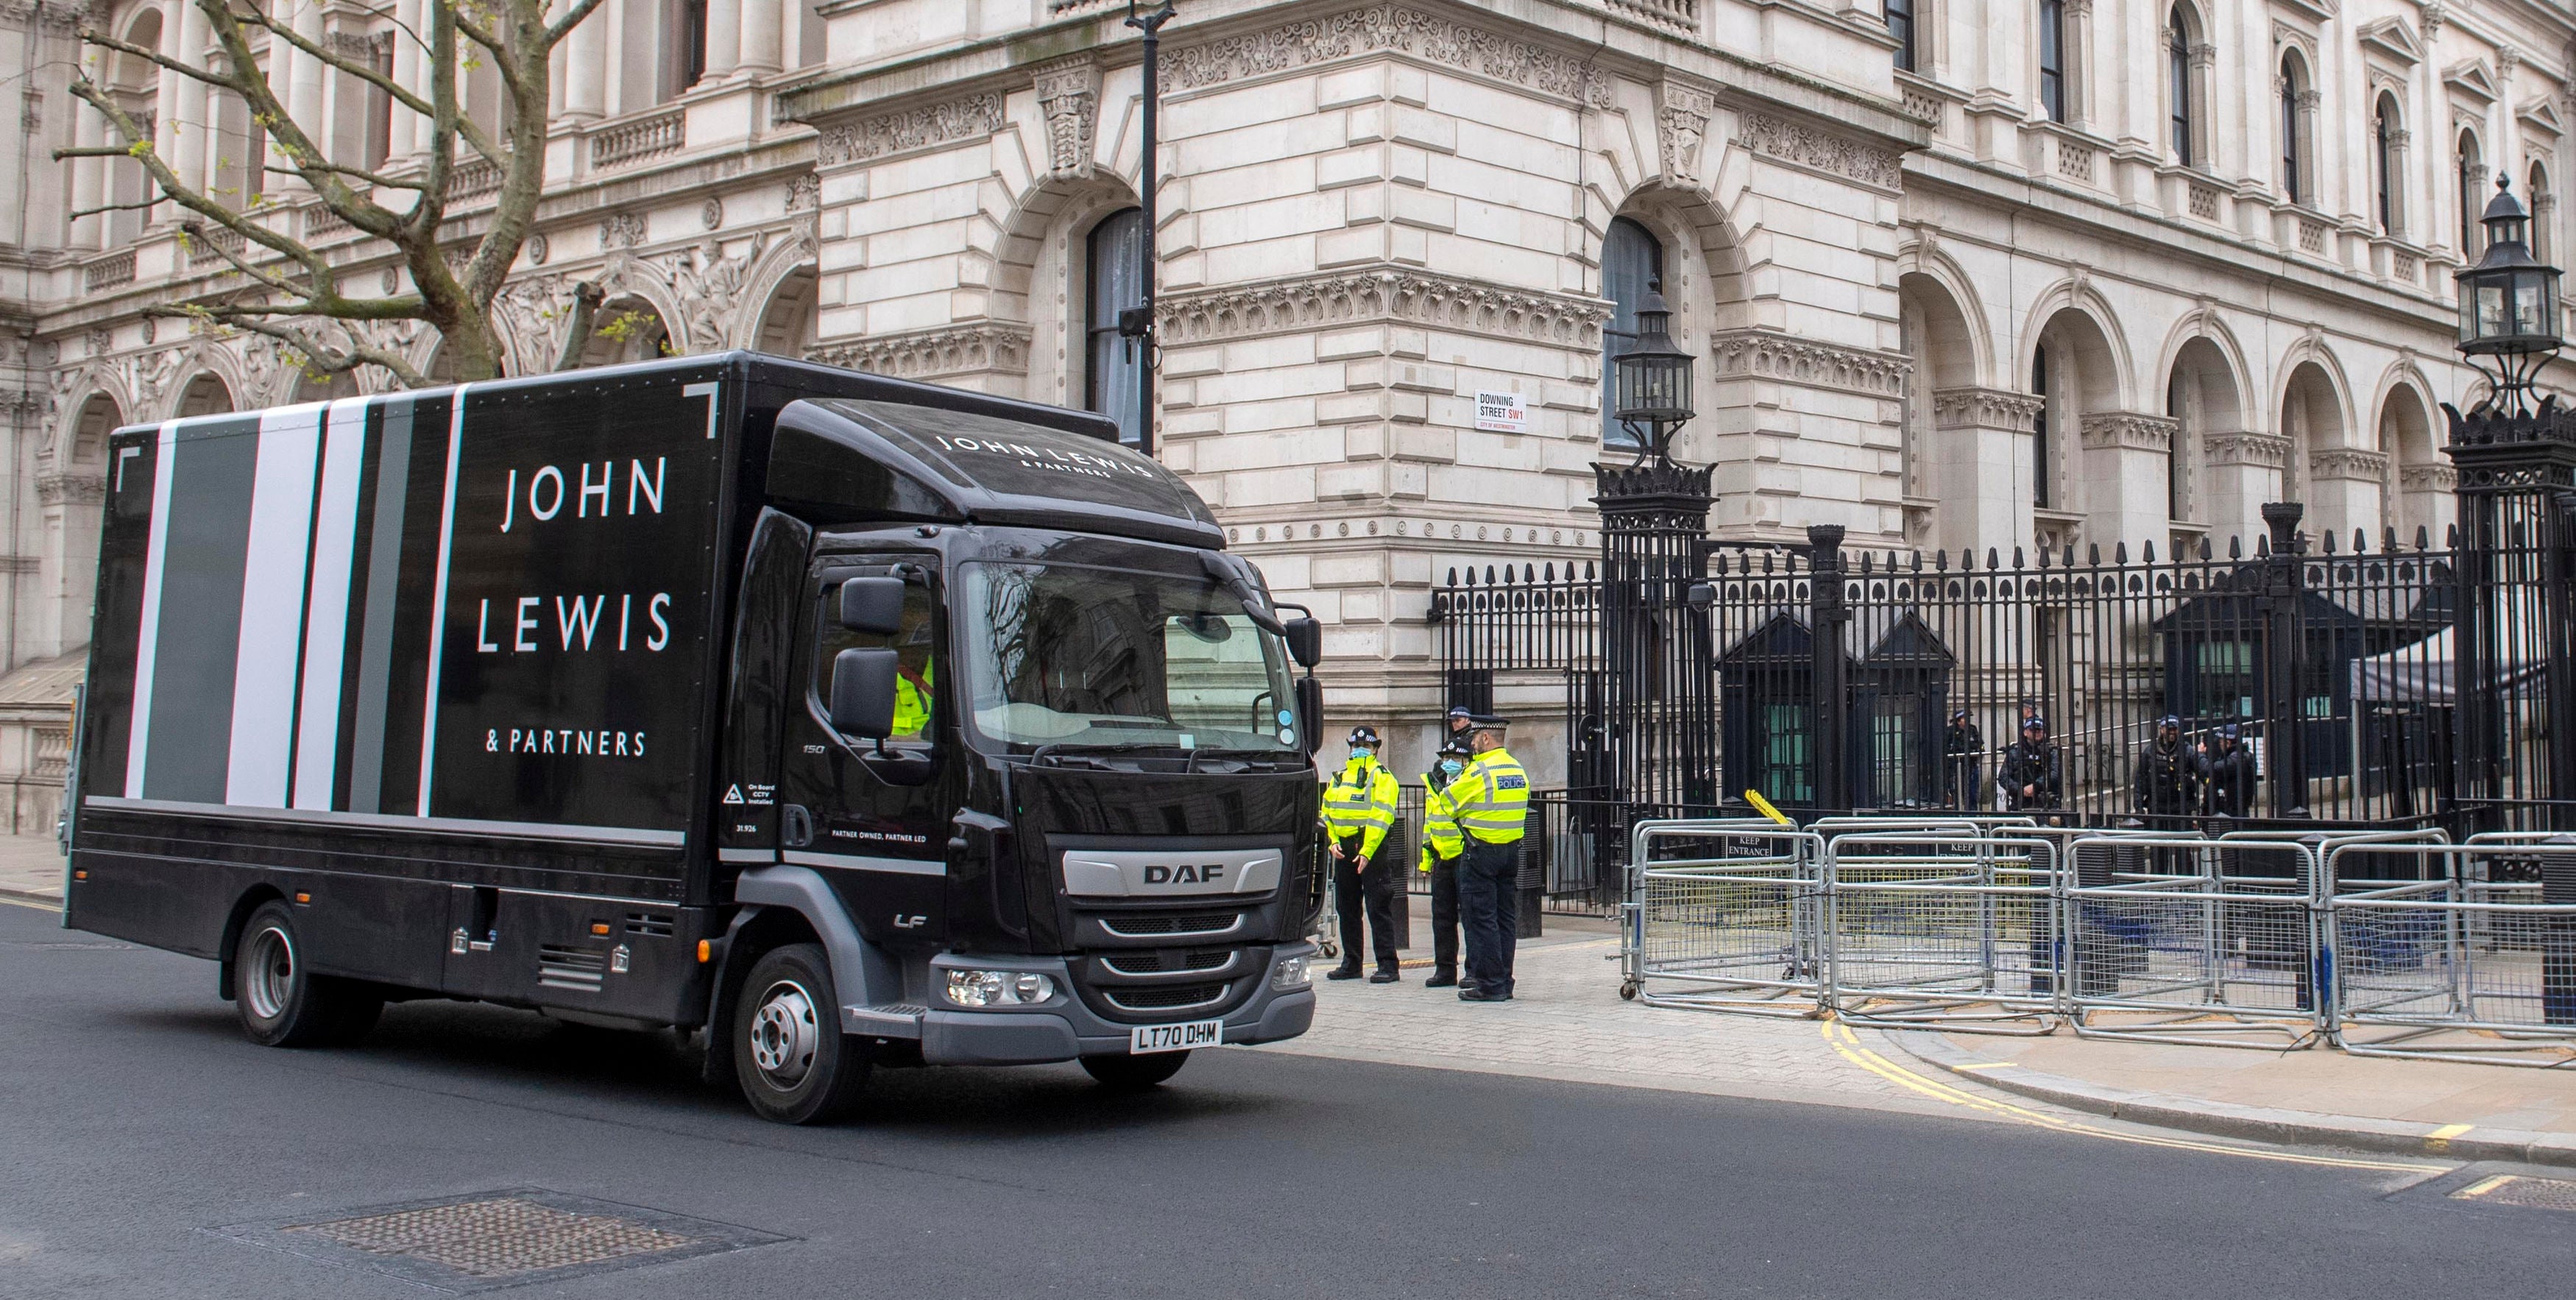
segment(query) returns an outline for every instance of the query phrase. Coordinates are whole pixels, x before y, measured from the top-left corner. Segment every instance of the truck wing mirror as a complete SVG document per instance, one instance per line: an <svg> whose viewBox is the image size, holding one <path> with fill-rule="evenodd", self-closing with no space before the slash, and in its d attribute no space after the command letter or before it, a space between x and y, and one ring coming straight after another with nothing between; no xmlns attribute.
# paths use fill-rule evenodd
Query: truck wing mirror
<svg viewBox="0 0 2576 1300"><path fill-rule="evenodd" d="M895 577L853 577L842 582L839 591L838 620L842 627L853 632L890 636L901 632L906 583Z"/></svg>
<svg viewBox="0 0 2576 1300"><path fill-rule="evenodd" d="M1322 688L1317 679L1310 675L1296 679L1294 686L1300 733L1305 751L1310 758L1319 752L1322 742L1321 727L1324 705Z"/></svg>
<svg viewBox="0 0 2576 1300"><path fill-rule="evenodd" d="M889 648L854 648L841 650L834 659L828 708L833 728L846 737L881 741L892 734L899 652Z"/></svg>
<svg viewBox="0 0 2576 1300"><path fill-rule="evenodd" d="M1284 627L1285 638L1289 656L1301 668L1312 669L1320 662L1320 623L1312 617L1302 616L1285 621Z"/></svg>

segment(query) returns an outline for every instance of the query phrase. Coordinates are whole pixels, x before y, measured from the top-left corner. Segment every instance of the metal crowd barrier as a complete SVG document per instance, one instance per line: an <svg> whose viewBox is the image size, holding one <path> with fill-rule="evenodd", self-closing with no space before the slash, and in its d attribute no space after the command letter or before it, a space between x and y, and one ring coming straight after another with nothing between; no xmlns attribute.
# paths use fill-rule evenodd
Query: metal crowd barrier
<svg viewBox="0 0 2576 1300"><path fill-rule="evenodd" d="M2576 842L2522 833L2475 836L2469 843L2408 846L2418 864L2409 881L2356 881L2328 901L2331 950L2339 963L2334 1003L2338 1046L2351 1053L2544 1067L2576 1067L2576 904L2548 904L2541 880L2518 877L2576 871ZM2328 853L2329 870L2348 849Z"/></svg>
<svg viewBox="0 0 2576 1300"><path fill-rule="evenodd" d="M2318 989L2322 961L2315 912L2319 860L2312 846L2301 842L2261 839L2211 841L2183 835L2078 839L2072 850L2074 883L2063 890L2069 947L2067 1003L2071 1023L2080 1035L2231 1046L2302 1046L2329 1027Z"/></svg>
<svg viewBox="0 0 2576 1300"><path fill-rule="evenodd" d="M1932 831L1845 833L1827 841L1823 865L1829 1002L1846 1021L1890 1027L1974 1028L1985 1032L2044 1034L2057 1024L2059 1009L2054 976L2061 949L2055 896L2059 862L2055 847L2044 839Z"/></svg>
<svg viewBox="0 0 2576 1300"><path fill-rule="evenodd" d="M1632 887L1624 932L1622 996L1655 1005L1810 1018L1821 1011L1820 907L1817 887L1822 838L1767 822L1725 821L1644 821L1633 827L1630 854Z"/></svg>

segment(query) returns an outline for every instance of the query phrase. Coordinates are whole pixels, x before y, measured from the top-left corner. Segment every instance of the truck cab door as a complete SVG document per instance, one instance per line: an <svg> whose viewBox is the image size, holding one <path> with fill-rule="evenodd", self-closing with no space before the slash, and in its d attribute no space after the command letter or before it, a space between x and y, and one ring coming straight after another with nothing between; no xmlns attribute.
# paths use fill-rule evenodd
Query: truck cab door
<svg viewBox="0 0 2576 1300"><path fill-rule="evenodd" d="M799 671L794 680L801 699L785 718L786 751L780 767L781 860L817 870L830 884L864 935L880 945L912 947L944 943L948 933L946 859L959 749L936 558L925 553L820 556L810 569L803 604ZM898 655L895 733L881 742L845 736L832 726L828 704L833 664L841 650L891 647ZM839 586L847 578L892 576L905 580L902 630L889 636L846 629L839 622Z"/></svg>

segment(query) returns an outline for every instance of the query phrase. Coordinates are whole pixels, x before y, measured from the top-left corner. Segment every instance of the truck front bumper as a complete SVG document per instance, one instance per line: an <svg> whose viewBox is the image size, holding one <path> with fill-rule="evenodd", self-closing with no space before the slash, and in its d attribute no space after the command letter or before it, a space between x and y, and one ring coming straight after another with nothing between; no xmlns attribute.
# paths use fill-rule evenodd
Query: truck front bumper
<svg viewBox="0 0 2576 1300"><path fill-rule="evenodd" d="M1069 992L1072 980L1061 958L973 958L943 955L932 962L935 988L942 968L969 967L1049 973L1065 991L1053 1004L1030 1010L990 1011L933 1007L921 1014L920 1027L923 1060L929 1064L990 1065L1064 1062L1091 1055L1125 1055L1130 1049L1133 1025L1105 1020ZM1223 1017L1225 1045L1254 1044L1296 1037L1309 1029L1316 998L1310 984L1277 990L1265 973L1252 997ZM1272 970L1281 959L1314 956L1312 944L1279 944L1272 953Z"/></svg>

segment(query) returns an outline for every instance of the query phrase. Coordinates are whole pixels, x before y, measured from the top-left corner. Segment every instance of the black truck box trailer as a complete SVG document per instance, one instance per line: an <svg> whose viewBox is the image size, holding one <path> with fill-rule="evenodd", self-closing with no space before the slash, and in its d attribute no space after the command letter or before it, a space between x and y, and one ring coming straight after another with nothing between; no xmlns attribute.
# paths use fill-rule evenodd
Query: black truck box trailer
<svg viewBox="0 0 2576 1300"><path fill-rule="evenodd" d="M845 1112L873 1064L1080 1061L1113 1083L1158 1082L1196 1045L1268 1041L1302 1032L1312 1015L1304 936L1320 899L1314 770L1313 622L1284 616L1190 490L1095 416L743 353L143 425L113 435L94 640L77 752L68 925L220 961L222 991L260 1042L318 1044L364 1032L385 1000L434 995L489 1000L594 1023L704 1030L711 1078L734 1077L763 1114L800 1122Z"/></svg>

